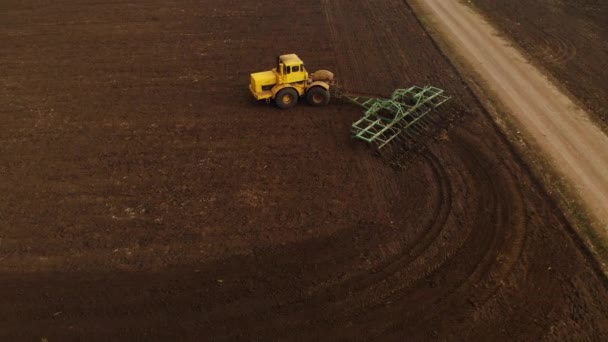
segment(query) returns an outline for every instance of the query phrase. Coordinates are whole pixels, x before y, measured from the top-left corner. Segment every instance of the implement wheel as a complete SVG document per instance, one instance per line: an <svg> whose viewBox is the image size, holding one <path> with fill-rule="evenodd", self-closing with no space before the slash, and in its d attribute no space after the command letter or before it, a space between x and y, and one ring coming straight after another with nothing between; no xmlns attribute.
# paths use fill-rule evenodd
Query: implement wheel
<svg viewBox="0 0 608 342"><path fill-rule="evenodd" d="M278 107L282 109L287 109L292 107L296 105L298 101L298 94L295 89L291 88L286 88L281 90L276 94L275 101Z"/></svg>
<svg viewBox="0 0 608 342"><path fill-rule="evenodd" d="M307 101L310 105L314 106L318 106L327 105L330 99L330 95L327 90L320 86L314 86L307 91L306 96Z"/></svg>

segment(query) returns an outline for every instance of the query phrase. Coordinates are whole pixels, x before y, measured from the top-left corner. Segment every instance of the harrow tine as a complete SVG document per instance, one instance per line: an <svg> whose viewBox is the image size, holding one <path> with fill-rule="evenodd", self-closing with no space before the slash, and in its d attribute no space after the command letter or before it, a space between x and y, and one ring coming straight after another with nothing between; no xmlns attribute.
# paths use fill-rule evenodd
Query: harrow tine
<svg viewBox="0 0 608 342"><path fill-rule="evenodd" d="M428 128L429 127L429 123L427 122L423 119L420 120L413 125L416 127Z"/></svg>
<svg viewBox="0 0 608 342"><path fill-rule="evenodd" d="M438 119L430 115L435 108L447 101L449 97L443 94L443 90L432 86L422 87L415 86L405 89L396 89L390 99L382 98L356 97L343 96L351 102L365 108L364 116L353 124L351 129L353 138L360 139L377 146L377 152L381 155L395 160L397 164L402 164L403 160L407 159L406 152L423 149L431 134Z"/></svg>

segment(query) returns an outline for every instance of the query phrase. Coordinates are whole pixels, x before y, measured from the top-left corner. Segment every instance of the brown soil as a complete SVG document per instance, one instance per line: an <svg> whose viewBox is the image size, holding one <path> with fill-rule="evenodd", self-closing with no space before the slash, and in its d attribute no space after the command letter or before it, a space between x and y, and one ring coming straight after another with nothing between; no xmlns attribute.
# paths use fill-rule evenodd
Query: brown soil
<svg viewBox="0 0 608 342"><path fill-rule="evenodd" d="M213 1L79 2L47 3L13 0L0 4L1 67L0 196L0 340L139 340L378 338L385 340L456 339L605 339L608 334L608 284L561 215L513 152L456 73L434 45L403 1ZM458 123L401 171L392 168L349 137L349 126L361 110L335 101L327 108L313 108L302 104L287 112L253 101L246 88L249 72L271 67L276 53L298 52L310 68L334 69L344 88L365 92L389 94L395 87L429 83L443 88L454 97L440 112L444 122Z"/></svg>
<svg viewBox="0 0 608 342"><path fill-rule="evenodd" d="M608 132L608 79L606 75L606 62L608 58L608 2L601 0L539 0L535 1L519 0L503 1L473 0L468 2L475 6L525 51L541 66L553 75L581 103L592 111L605 132Z"/></svg>

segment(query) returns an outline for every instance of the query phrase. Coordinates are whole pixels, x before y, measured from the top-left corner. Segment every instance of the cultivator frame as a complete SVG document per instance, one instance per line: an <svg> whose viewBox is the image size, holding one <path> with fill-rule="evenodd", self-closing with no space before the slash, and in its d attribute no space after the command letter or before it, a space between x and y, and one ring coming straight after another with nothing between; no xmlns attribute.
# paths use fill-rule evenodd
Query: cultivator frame
<svg viewBox="0 0 608 342"><path fill-rule="evenodd" d="M430 128L431 123L428 114L451 98L445 95L443 90L432 86L419 87L415 86L405 89L396 89L389 98L365 96L352 96L341 94L342 98L365 109L364 116L352 124L352 137L376 146L379 152L391 146L394 142L405 139L415 141L422 131Z"/></svg>

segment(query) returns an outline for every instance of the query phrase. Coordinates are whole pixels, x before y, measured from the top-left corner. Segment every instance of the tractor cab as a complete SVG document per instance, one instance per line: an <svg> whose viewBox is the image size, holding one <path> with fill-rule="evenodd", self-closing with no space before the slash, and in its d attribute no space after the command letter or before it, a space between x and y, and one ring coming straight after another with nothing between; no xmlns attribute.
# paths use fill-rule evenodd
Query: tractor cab
<svg viewBox="0 0 608 342"><path fill-rule="evenodd" d="M278 78L282 80L276 83L290 83L303 82L307 80L308 74L304 68L304 64L302 60L295 54L288 54L277 57L277 66L274 70L276 73Z"/></svg>

